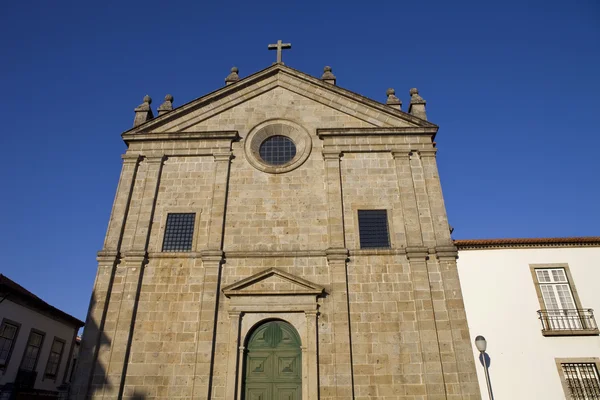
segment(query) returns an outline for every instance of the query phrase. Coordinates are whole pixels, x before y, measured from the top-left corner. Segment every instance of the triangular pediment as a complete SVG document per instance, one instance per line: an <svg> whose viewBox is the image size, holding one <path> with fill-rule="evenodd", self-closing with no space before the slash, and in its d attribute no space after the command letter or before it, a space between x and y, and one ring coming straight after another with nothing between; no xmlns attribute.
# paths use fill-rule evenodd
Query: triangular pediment
<svg viewBox="0 0 600 400"><path fill-rule="evenodd" d="M324 288L311 282L274 268L270 268L223 288L223 293L228 297L234 296L263 295L318 295L324 293Z"/></svg>
<svg viewBox="0 0 600 400"><path fill-rule="evenodd" d="M276 64L241 80L188 103L125 132L124 137L137 134L162 133L185 133L223 130L236 130L236 119L243 119L241 111L251 113L260 113L264 108L275 107L292 107L301 99L304 104L317 105L332 117L331 121L339 120L344 115L344 127L421 128L437 127L434 124L409 114L321 80L281 64ZM322 128L334 128L333 124Z"/></svg>

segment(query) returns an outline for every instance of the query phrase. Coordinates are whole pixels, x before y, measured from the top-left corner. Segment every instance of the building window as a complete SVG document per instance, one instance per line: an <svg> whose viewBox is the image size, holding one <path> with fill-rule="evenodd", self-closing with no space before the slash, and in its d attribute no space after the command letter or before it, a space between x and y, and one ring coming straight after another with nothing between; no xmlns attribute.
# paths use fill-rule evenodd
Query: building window
<svg viewBox="0 0 600 400"><path fill-rule="evenodd" d="M291 161L296 156L296 146L290 138L280 135L276 135L270 137L263 141L259 149L259 154L262 160L271 165L284 165Z"/></svg>
<svg viewBox="0 0 600 400"><path fill-rule="evenodd" d="M54 340L50 352L45 372L45 376L51 378L55 378L58 372L58 370L61 360L64 349L65 344L64 340L58 338L54 338Z"/></svg>
<svg viewBox="0 0 600 400"><path fill-rule="evenodd" d="M541 308L538 312L539 318L542 324L542 333L547 336L558 335L598 335L598 329L594 317L593 310L582 308L567 265L563 264L549 265L531 265L532 271Z"/></svg>
<svg viewBox="0 0 600 400"><path fill-rule="evenodd" d="M35 369L40 353L41 348L43 343L44 335L42 332L32 330L29 337L27 344L26 350L21 363L21 369L27 371L32 371Z"/></svg>
<svg viewBox="0 0 600 400"><path fill-rule="evenodd" d="M5 319L0 326L0 369L4 369L8 365L18 334L19 324Z"/></svg>
<svg viewBox="0 0 600 400"><path fill-rule="evenodd" d="M564 362L559 365L561 366L564 382L563 382L569 399L581 400L600 399L600 380L597 365L595 362L586 363Z"/></svg>
<svg viewBox="0 0 600 400"><path fill-rule="evenodd" d="M358 217L360 241L360 248L389 248L390 246L387 217L387 210L358 210Z"/></svg>
<svg viewBox="0 0 600 400"><path fill-rule="evenodd" d="M195 218L195 213L169 213L167 219L162 250L164 252L184 252L191 251L193 239Z"/></svg>

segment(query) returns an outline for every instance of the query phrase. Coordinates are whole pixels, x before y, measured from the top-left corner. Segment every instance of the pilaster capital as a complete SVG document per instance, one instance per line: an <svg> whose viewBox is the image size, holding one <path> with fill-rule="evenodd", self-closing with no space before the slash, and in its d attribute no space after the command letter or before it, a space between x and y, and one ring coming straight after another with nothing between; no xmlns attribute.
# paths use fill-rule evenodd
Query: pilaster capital
<svg viewBox="0 0 600 400"><path fill-rule="evenodd" d="M219 153L213 154L214 160L216 162L228 162L230 161L232 157L232 153L230 152L226 152L228 153Z"/></svg>
<svg viewBox="0 0 600 400"><path fill-rule="evenodd" d="M427 247L418 246L414 246L412 247L406 247L406 255L409 260L413 259L416 260L426 260L428 256L429 252Z"/></svg>
<svg viewBox="0 0 600 400"><path fill-rule="evenodd" d="M219 262L223 260L224 256L224 252L221 250L212 250L206 249L200 251L200 258L201 258L203 262Z"/></svg>
<svg viewBox="0 0 600 400"><path fill-rule="evenodd" d="M345 248L330 248L326 250L326 255L328 262L337 261L342 261L344 262L348 260L349 252L349 250Z"/></svg>
<svg viewBox="0 0 600 400"><path fill-rule="evenodd" d="M435 157L437 152L437 149L435 148L432 148L428 149L423 149L419 150L419 155L420 153L421 157Z"/></svg>
<svg viewBox="0 0 600 400"><path fill-rule="evenodd" d="M122 257L123 261L127 264L141 264L145 261L146 261L148 257L148 253L146 251L142 250L131 250L133 251L129 251L122 253Z"/></svg>
<svg viewBox="0 0 600 400"><path fill-rule="evenodd" d="M391 152L394 159L408 159L409 157L410 151L408 150L392 150L392 152Z"/></svg>
<svg viewBox="0 0 600 400"><path fill-rule="evenodd" d="M103 264L114 263L117 259L119 255L120 254L116 251L112 250L102 250L97 253L97 259L98 263Z"/></svg>
<svg viewBox="0 0 600 400"><path fill-rule="evenodd" d="M322 151L323 157L326 160L339 160L342 156L342 151L330 149L326 150L325 149Z"/></svg>
<svg viewBox="0 0 600 400"><path fill-rule="evenodd" d="M144 159L146 163L153 164L162 164L167 158L167 156L165 155L160 155L158 156L148 156Z"/></svg>
<svg viewBox="0 0 600 400"><path fill-rule="evenodd" d="M456 246L452 245L450 246L438 246L435 248L435 252L438 259L443 260L456 260L458 257L458 250Z"/></svg>
<svg viewBox="0 0 600 400"><path fill-rule="evenodd" d="M139 154L126 153L121 156L124 164L135 164L139 162L143 157Z"/></svg>

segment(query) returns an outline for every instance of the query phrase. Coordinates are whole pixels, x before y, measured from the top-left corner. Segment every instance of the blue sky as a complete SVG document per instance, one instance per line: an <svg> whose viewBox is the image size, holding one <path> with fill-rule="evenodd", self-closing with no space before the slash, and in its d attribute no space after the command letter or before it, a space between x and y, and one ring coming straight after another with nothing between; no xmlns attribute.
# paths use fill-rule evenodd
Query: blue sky
<svg viewBox="0 0 600 400"><path fill-rule="evenodd" d="M84 320L97 267L96 252L101 249L125 149L119 134L132 126L133 110L148 93L157 107L167 92L174 96L176 107L221 87L232 65L236 65L242 78L270 65L276 57L266 46L279 38L294 45L283 57L287 65L319 77L324 65L331 65L340 86L384 102L386 88L393 87L406 106L410 87L418 87L427 104L429 120L439 125L438 160L447 209L455 238L533 237L599 235L600 137L597 120L600 113L600 3L594 0L554 1L383 1L330 1L314 2L248 1L206 2L63 2L22 1L5 3L0 14L1 52L0 81L2 129L0 140L2 155L0 208L3 212L0 234L1 272L56 306Z"/></svg>

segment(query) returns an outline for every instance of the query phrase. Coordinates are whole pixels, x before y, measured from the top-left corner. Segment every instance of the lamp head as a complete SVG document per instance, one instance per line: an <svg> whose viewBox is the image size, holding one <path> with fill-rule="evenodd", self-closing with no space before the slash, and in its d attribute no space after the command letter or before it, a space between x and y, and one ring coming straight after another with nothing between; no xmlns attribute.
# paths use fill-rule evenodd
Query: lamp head
<svg viewBox="0 0 600 400"><path fill-rule="evenodd" d="M487 342L485 338L483 336L479 335L475 338L475 343L476 347L480 352L484 352L486 350L487 346Z"/></svg>

